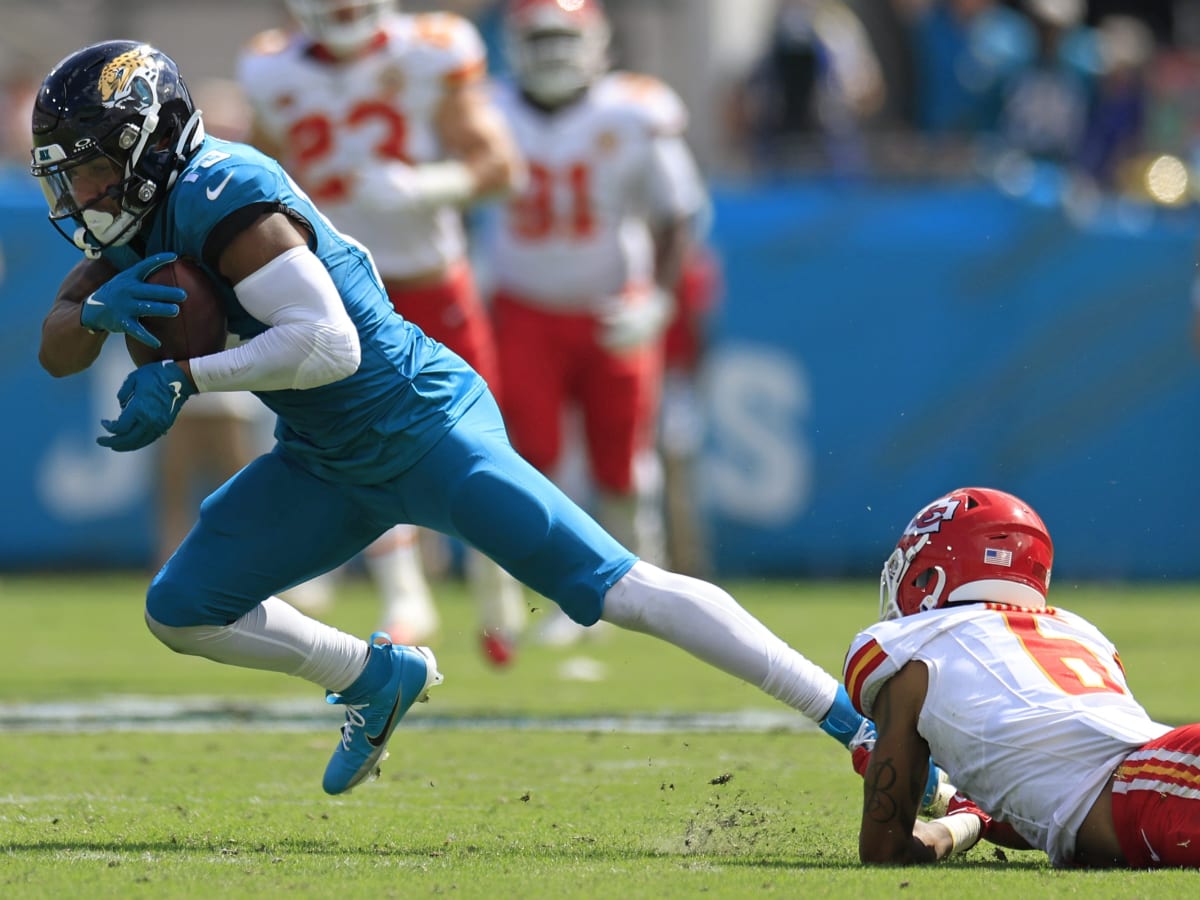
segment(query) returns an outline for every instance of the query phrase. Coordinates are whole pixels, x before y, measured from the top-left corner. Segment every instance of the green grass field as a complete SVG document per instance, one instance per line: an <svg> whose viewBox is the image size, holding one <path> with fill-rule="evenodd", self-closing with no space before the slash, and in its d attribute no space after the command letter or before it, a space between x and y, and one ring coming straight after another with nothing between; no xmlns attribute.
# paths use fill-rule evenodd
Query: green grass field
<svg viewBox="0 0 1200 900"><path fill-rule="evenodd" d="M987 844L936 870L862 869L855 860L861 789L843 750L823 735L789 726L765 731L630 731L611 722L637 715L788 712L770 698L651 639L610 629L601 639L568 649L524 647L514 669L497 673L486 667L475 650L470 604L457 584L438 585L445 626L436 650L447 681L398 729L381 779L341 798L327 798L318 783L336 736L336 712L327 726L274 731L257 727L253 710L284 702L325 715L320 691L296 680L175 656L153 640L141 622L143 575L0 577L0 722L0 897L386 897L448 895L466 897L866 897L930 892L989 897L1191 897L1200 887L1198 874L1052 871L1039 853L997 852ZM1196 585L1080 586L1056 583L1054 601L1091 618L1118 643L1135 692L1153 716L1174 724L1197 718L1191 667L1200 612ZM744 604L810 658L836 673L852 633L875 617L877 588L870 582L739 583L728 585ZM221 697L242 712L227 724L190 731L133 730L112 698L132 695L151 700ZM21 731L22 711L58 703L105 711L113 731ZM368 585L350 580L329 621L364 635L373 628L376 603ZM564 730L563 719L592 718L594 725ZM580 669L600 680L572 679Z"/></svg>

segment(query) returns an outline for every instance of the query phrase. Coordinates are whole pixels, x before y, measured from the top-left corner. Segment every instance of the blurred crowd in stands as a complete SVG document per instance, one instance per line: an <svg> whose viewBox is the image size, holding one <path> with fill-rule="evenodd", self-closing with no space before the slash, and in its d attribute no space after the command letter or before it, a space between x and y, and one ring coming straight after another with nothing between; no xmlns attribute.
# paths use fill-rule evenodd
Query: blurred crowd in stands
<svg viewBox="0 0 1200 900"><path fill-rule="evenodd" d="M1200 4L1191 0L778 0L761 52L747 71L730 73L707 114L719 117L724 148L709 157L724 173L768 177L799 173L899 175L968 174L1003 158L1062 166L1101 189L1171 204L1200 198L1192 173L1200 171ZM26 111L33 86L28 75L44 66L0 59L0 147L4 158L22 164L28 157ZM473 16L488 38L502 2L443 3ZM608 0L616 31L616 64L646 69L647 61L621 59L621 24L630 2Z"/></svg>
<svg viewBox="0 0 1200 900"><path fill-rule="evenodd" d="M842 173L969 172L998 159L1059 166L1101 189L1168 203L1194 200L1181 181L1200 164L1200 33L1200 4L1147 0L851 0L780 0L770 43L750 73L729 92L725 130L745 169L758 174L819 170Z"/></svg>

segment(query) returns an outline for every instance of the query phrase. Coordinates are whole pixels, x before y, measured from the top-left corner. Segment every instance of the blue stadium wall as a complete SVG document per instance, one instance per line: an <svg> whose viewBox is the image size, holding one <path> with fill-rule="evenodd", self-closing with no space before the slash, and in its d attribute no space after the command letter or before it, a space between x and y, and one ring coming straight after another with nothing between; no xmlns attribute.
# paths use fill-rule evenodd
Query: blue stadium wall
<svg viewBox="0 0 1200 900"><path fill-rule="evenodd" d="M951 487L982 483L1019 493L1040 509L1056 540L1059 578L1200 578L1200 477L1195 454L1200 434L1200 358L1190 343L1192 287L1200 214L1117 204L1096 209L1085 225L1071 219L1052 194L1011 197L986 184L877 184L813 181L717 191L713 241L724 263L726 288L705 380L710 435L695 486L711 523L717 569L726 576L874 575L915 508ZM95 445L99 419L115 413L115 393L129 366L121 342L110 341L98 364L84 376L54 381L35 362L40 321L62 274L78 256L46 223L44 202L19 174L0 181L0 345L4 462L0 470L0 569L146 565L152 554L155 449L118 455Z"/></svg>

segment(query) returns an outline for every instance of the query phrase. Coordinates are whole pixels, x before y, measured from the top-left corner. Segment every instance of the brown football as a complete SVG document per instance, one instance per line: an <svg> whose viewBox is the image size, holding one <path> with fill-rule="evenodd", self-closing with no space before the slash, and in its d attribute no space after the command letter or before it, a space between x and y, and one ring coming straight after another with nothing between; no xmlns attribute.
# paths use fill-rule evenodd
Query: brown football
<svg viewBox="0 0 1200 900"><path fill-rule="evenodd" d="M179 306L179 313L176 317L147 316L140 319L145 328L163 343L160 348L152 348L126 334L126 349L136 366L165 359L182 360L210 354L224 349L227 338L227 318L221 294L204 269L192 259L180 258L148 276L146 282L176 286L186 291L187 297Z"/></svg>

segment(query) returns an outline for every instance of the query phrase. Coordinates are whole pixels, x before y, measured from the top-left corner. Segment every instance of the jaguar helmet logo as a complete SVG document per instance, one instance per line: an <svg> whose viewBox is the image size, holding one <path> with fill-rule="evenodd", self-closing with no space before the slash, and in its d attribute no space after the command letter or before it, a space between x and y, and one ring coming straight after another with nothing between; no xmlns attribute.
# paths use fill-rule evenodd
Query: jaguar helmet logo
<svg viewBox="0 0 1200 900"><path fill-rule="evenodd" d="M158 104L158 82L160 69L154 58L152 49L145 44L117 56L107 63L101 71L99 82L100 97L105 107L112 108L145 109Z"/></svg>

